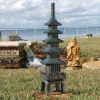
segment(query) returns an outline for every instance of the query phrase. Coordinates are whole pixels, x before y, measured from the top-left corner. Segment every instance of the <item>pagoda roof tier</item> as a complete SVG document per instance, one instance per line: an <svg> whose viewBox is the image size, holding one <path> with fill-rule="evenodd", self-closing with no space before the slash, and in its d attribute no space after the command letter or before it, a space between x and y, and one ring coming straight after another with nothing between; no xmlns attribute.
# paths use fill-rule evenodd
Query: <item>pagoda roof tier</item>
<svg viewBox="0 0 100 100"><path fill-rule="evenodd" d="M60 31L57 29L50 29L46 31L43 33L52 34L62 34L62 31Z"/></svg>
<svg viewBox="0 0 100 100"><path fill-rule="evenodd" d="M54 53L59 53L57 54L62 53L62 49L55 47L57 48L53 47L48 47L50 48L46 48L42 51L45 53L51 54Z"/></svg>
<svg viewBox="0 0 100 100"><path fill-rule="evenodd" d="M56 19L51 19L46 23L45 24L45 25L50 26L61 26L63 24L59 23Z"/></svg>
<svg viewBox="0 0 100 100"><path fill-rule="evenodd" d="M63 65L65 63L60 60L56 58L51 58L49 57L42 61L43 64L48 65Z"/></svg>
<svg viewBox="0 0 100 100"><path fill-rule="evenodd" d="M63 41L63 40L56 38L48 38L44 40L43 41L49 44L52 43L62 43Z"/></svg>

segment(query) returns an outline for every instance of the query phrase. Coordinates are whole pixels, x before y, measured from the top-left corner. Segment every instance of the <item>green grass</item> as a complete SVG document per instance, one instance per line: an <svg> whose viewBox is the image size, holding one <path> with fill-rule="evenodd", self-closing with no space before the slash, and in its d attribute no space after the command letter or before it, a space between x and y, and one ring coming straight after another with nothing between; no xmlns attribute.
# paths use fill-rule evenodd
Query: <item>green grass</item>
<svg viewBox="0 0 100 100"><path fill-rule="evenodd" d="M40 78L39 73L40 73L38 69L4 69L0 69L0 100L38 100L38 98L34 95L34 91L35 91L39 88ZM67 78L66 83L67 93L68 95L64 98L66 99L59 99L61 98L54 99L50 98L46 98L46 100L82 100L100 100L100 70L76 70L72 71L66 71L66 76ZM96 57L100 57L100 38L95 38L91 39L78 39L79 44L80 42L81 52L81 56L84 57L89 57L87 56ZM60 46L64 47L68 45L69 40L65 40L63 44Z"/></svg>
<svg viewBox="0 0 100 100"><path fill-rule="evenodd" d="M0 70L0 97L3 98L5 99L4 100L27 100L27 98L35 98L31 95L33 95L34 89L35 91L37 87L38 89L39 79L39 71L31 69L11 69L13 70L9 69L11 70ZM1 100L3 100L3 99L0 99Z"/></svg>

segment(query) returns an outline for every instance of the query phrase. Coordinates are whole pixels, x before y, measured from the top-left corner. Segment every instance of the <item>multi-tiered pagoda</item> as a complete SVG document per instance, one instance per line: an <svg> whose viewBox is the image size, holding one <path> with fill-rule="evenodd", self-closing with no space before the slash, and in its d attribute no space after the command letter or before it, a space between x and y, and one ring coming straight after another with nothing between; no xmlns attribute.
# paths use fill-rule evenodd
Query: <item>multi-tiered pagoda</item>
<svg viewBox="0 0 100 100"><path fill-rule="evenodd" d="M43 60L42 63L45 64L45 68L44 69L46 70L42 71L41 72L41 90L39 91L44 92L47 94L45 95L50 95L52 86L53 83L54 85L56 90L54 91L63 93L65 92L64 88L65 89L64 85L65 86L64 82L65 84L64 80L65 82L65 75L62 71L61 73L61 66L63 63L59 58L60 54L62 51L59 47L59 43L60 43L64 42L58 38L58 34L62 34L62 32L57 29L57 26L61 26L61 24L56 20L55 15L55 5L53 2L51 5L51 17L49 21L44 25L47 25L48 27L48 31L46 32L48 36L49 37L45 40L44 41L47 45L47 47L43 50L46 55L47 55L46 59Z"/></svg>

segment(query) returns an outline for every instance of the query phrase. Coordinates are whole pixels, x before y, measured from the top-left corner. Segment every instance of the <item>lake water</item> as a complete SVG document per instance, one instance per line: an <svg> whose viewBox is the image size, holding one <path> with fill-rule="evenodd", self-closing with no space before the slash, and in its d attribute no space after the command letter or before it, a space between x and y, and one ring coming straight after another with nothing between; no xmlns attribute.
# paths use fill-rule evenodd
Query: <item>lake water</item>
<svg viewBox="0 0 100 100"><path fill-rule="evenodd" d="M96 35L100 35L100 28L87 28L89 29L85 28L61 28L63 29L59 29L64 33L58 36L63 39L74 37L72 36L80 37L84 36L86 34L90 34L90 33L94 35L95 36ZM17 29L17 32L22 39L29 40L43 40L47 38L47 34L46 34L43 32L47 29ZM7 30L9 29L1 29L0 32L1 30L1 35L3 40L7 40L9 35L11 34L15 34L16 32L16 30L12 29Z"/></svg>

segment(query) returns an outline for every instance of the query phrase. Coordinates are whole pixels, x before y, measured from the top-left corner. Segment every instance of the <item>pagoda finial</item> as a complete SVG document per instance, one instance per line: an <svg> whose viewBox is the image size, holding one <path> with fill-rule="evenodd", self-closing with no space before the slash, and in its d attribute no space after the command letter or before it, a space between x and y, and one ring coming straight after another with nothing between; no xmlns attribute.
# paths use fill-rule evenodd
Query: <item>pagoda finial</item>
<svg viewBox="0 0 100 100"><path fill-rule="evenodd" d="M55 3L51 3L51 19L55 19Z"/></svg>

